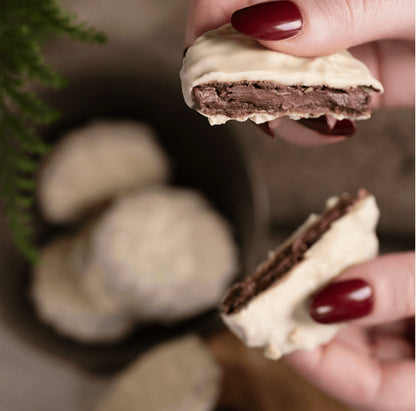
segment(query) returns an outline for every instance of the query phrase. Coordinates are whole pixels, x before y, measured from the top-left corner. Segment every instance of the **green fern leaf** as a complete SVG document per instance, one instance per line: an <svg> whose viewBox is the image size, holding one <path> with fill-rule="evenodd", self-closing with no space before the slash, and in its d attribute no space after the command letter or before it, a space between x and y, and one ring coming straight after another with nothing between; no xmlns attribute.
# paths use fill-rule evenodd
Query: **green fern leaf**
<svg viewBox="0 0 416 411"><path fill-rule="evenodd" d="M33 220L31 208L34 202L35 185L34 178L40 157L49 151L49 147L36 132L34 125L51 123L57 120L59 113L50 107L35 94L27 91L27 81L36 81L43 85L56 88L64 86L66 82L62 75L44 60L41 49L42 42L47 38L65 36L77 41L97 43L104 43L105 36L83 22L76 22L76 16L63 9L58 0L1 0L0 26L0 197L6 217L16 245L22 254L31 261L36 262L38 255L33 243Z"/></svg>

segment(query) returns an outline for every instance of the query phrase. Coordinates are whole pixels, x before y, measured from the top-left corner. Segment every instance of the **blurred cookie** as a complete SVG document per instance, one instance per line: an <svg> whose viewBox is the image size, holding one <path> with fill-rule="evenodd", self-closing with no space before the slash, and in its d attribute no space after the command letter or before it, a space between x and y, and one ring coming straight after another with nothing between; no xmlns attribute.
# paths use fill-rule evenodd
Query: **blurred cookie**
<svg viewBox="0 0 416 411"><path fill-rule="evenodd" d="M81 217L92 208L110 199L115 195L130 189L142 187L148 184L163 182L167 180L169 172L168 162L164 153L156 142L151 128L143 124L132 121L119 121L97 120L84 127L68 132L48 156L41 168L38 183L38 196L42 212L49 221L56 223L64 223L73 221Z"/></svg>
<svg viewBox="0 0 416 411"><path fill-rule="evenodd" d="M133 321L125 316L104 310L91 302L82 289L76 275L69 270L67 259L71 244L71 239L61 238L42 249L39 263L34 267L31 294L36 309L41 319L50 325L61 334L85 343L108 342L116 340L123 336L131 329Z"/></svg>
<svg viewBox="0 0 416 411"><path fill-rule="evenodd" d="M209 31L198 38L186 53L181 71L182 89L186 104L208 118L211 125L222 124L230 120L244 121L249 119L259 124L286 115L295 120L302 118L314 118L324 115L331 115L337 119L365 119L371 116L369 105L372 93L384 91L381 83L374 78L365 65L346 51L322 57L309 58L293 56L268 49L252 38L238 32L229 24Z"/></svg>
<svg viewBox="0 0 416 411"><path fill-rule="evenodd" d="M142 355L119 376L110 391L100 402L97 411L135 411L139 410L154 411L209 411L213 410L219 394L221 373L218 365L210 352L204 343L199 337L190 335L163 344Z"/></svg>
<svg viewBox="0 0 416 411"><path fill-rule="evenodd" d="M97 277L85 280L100 285L106 294L135 312L138 320L168 323L190 317L216 305L237 269L237 253L229 226L199 193L188 189L156 187L120 197L102 217L93 231L91 239L90 265L94 268L86 271L87 275Z"/></svg>
<svg viewBox="0 0 416 411"><path fill-rule="evenodd" d="M335 334L341 325L324 325L314 322L308 312L308 300L311 295L351 265L363 262L376 256L378 251L378 242L375 230L379 213L374 197L362 190L355 196L345 195L328 199L326 208L321 216L313 214L307 220L282 246L272 253L269 259L259 267L254 275L234 285L227 293L220 307L221 316L228 327L249 347L264 347L266 357L276 359L289 352L301 349L311 349L330 340Z"/></svg>
<svg viewBox="0 0 416 411"><path fill-rule="evenodd" d="M73 236L69 242L67 255L65 261L67 265L67 270L74 276L85 294L92 303L102 311L109 313L118 315L130 312L124 303L112 297L111 293L106 292L101 281L101 275L96 272L99 268L91 261L91 239L92 233L96 224L99 220L96 216L83 225L77 235Z"/></svg>

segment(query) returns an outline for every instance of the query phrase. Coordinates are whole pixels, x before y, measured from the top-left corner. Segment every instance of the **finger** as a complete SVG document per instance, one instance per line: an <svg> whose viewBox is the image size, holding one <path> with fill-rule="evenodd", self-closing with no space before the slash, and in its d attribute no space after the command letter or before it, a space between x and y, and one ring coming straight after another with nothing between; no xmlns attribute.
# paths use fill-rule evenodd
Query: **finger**
<svg viewBox="0 0 416 411"><path fill-rule="evenodd" d="M214 29L230 21L232 13L240 8L245 7L249 4L249 0L192 0L189 9L185 33L185 47L189 47L197 37L209 30Z"/></svg>
<svg viewBox="0 0 416 411"><path fill-rule="evenodd" d="M277 136L289 142L302 146L316 146L341 142L347 138L344 136L323 134L303 126L299 122L291 120L287 117L279 118L278 126L277 127L274 119L271 123L271 126Z"/></svg>
<svg viewBox="0 0 416 411"><path fill-rule="evenodd" d="M375 108L410 107L414 105L415 93L415 78L414 74L415 70L414 47L413 42L397 41L383 41L376 43L371 43L356 47L351 50L352 54L365 63L374 76L378 77L384 85L385 89L384 94L379 95L378 93L373 94L370 107ZM325 133L321 133L319 125L312 128L317 132L310 132L305 129L305 123L294 121L288 121L287 118L278 125L275 120L271 122L271 127L276 135L287 141L298 145L305 146L325 145L343 141L348 135L342 138ZM312 121L322 121L323 116ZM359 129L361 123L357 121L357 128ZM351 131L346 134L354 134Z"/></svg>
<svg viewBox="0 0 416 411"><path fill-rule="evenodd" d="M369 338L366 330L362 327L350 325L349 326L343 327L338 331L333 340L334 341L339 342L350 347L352 349L362 355L371 355L371 348L369 344Z"/></svg>
<svg viewBox="0 0 416 411"><path fill-rule="evenodd" d="M387 335L394 335L399 336L405 338L410 341L414 341L414 336L411 334L414 334L414 318L410 319L404 319L402 320L375 326L367 328L371 333Z"/></svg>
<svg viewBox="0 0 416 411"><path fill-rule="evenodd" d="M310 309L311 316L317 321L323 323L331 323L347 321L351 321L356 324L371 326L395 321L414 316L415 309L415 298L414 294L415 276L415 264L414 253L397 253L379 257L364 263L353 266L344 271L335 281L327 286L314 297Z"/></svg>
<svg viewBox="0 0 416 411"><path fill-rule="evenodd" d="M384 87L384 94L373 93L371 101L371 108L414 107L415 95L415 66L414 41L400 41L388 40L361 45L350 50L354 56L366 64L372 75L379 79Z"/></svg>
<svg viewBox="0 0 416 411"><path fill-rule="evenodd" d="M328 54L349 48L356 45L380 39L391 38L403 38L412 39L414 35L414 2L410 0L398 0L391 2L376 0L371 2L364 0L344 0L335 2L331 0L297 0L293 3L299 10L302 24L301 29L294 37L274 41L259 39L263 44L272 49L295 55L306 56L315 56ZM239 9L239 19L234 18L237 29L257 38L266 36L280 38L285 35L285 31L293 30L290 19L299 19L298 15L292 12L286 13L286 1L272 2L265 7L257 4L264 2L256 0L194 0L191 4L186 32L186 42L188 46L193 43L196 37L208 30L229 22L233 13ZM255 5L250 9L246 8Z"/></svg>
<svg viewBox="0 0 416 411"><path fill-rule="evenodd" d="M344 50L356 45L386 38L397 39L411 39L414 35L414 2L410 0L397 0L393 2L358 0L344 0L340 1L326 0L296 0L296 2L278 1L267 2L251 1L252 6L241 9L232 15L231 21L234 27L241 32L257 39L263 44L274 50L294 55L305 56L321 56ZM247 2L240 1L240 7Z"/></svg>
<svg viewBox="0 0 416 411"><path fill-rule="evenodd" d="M382 363L367 355L363 355L347 345L334 341L327 345L310 351L298 351L284 357L287 362L300 373L325 392L354 407L366 408L380 411L385 410L410 410L414 403L414 361L410 360Z"/></svg>
<svg viewBox="0 0 416 411"><path fill-rule="evenodd" d="M370 344L372 355L376 358L381 361L395 361L407 358L409 359L414 358L414 350L411 344L403 338L394 335L372 334L370 337Z"/></svg>

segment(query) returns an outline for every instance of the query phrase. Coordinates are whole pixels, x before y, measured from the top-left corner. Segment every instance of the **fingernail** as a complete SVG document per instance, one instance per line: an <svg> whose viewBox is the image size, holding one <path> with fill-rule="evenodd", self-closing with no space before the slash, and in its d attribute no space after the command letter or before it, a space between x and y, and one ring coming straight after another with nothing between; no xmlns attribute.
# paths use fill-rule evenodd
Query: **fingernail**
<svg viewBox="0 0 416 411"><path fill-rule="evenodd" d="M283 40L294 36L302 30L303 23L301 14L296 4L290 1L272 1L254 5L235 11L231 18L231 24L236 30L251 37L263 40Z"/></svg>
<svg viewBox="0 0 416 411"><path fill-rule="evenodd" d="M365 281L361 279L352 279L344 281L329 284L314 297L309 310L311 317L317 322L326 324L346 321L360 318L369 314L373 309L374 303L372 287Z"/></svg>
<svg viewBox="0 0 416 411"><path fill-rule="evenodd" d="M302 125L308 128L328 136L351 136L355 134L356 130L355 125L353 121L348 119L329 121L328 116L321 116L317 118L302 119L298 120Z"/></svg>
<svg viewBox="0 0 416 411"><path fill-rule="evenodd" d="M258 124L254 123L260 130L267 134L272 138L274 138L275 137L273 129L271 127L269 122L264 122L266 123L262 123Z"/></svg>

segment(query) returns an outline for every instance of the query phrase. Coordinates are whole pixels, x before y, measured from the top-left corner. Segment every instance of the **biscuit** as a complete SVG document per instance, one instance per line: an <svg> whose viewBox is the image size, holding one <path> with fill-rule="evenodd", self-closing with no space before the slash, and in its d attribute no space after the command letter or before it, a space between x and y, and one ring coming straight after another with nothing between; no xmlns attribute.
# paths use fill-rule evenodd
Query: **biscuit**
<svg viewBox="0 0 416 411"><path fill-rule="evenodd" d="M335 334L341 325L325 325L314 322L308 313L308 300L310 296L349 266L369 260L377 255L378 245L375 229L379 214L374 197L361 189L356 196L345 195L328 199L325 211L321 216L312 214L302 226L258 268L254 275L234 285L226 294L220 307L221 316L226 325L249 347L264 347L267 358L278 359L283 355L299 349L311 349L330 340Z"/></svg>
<svg viewBox="0 0 416 411"><path fill-rule="evenodd" d="M256 123L262 123L283 116L288 116L293 119L314 118L324 115L331 115L340 121L345 118L357 120L370 118L371 113L369 106L372 93L384 91L381 83L373 78L366 66L346 51L326 56L314 58L297 57L267 49L252 38L238 32L229 24L201 35L186 52L180 73L183 94L186 104L208 118L211 125L222 124L230 120L244 121L249 119Z"/></svg>

